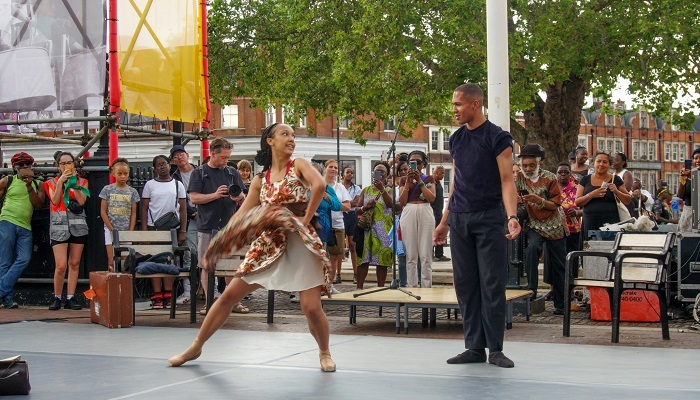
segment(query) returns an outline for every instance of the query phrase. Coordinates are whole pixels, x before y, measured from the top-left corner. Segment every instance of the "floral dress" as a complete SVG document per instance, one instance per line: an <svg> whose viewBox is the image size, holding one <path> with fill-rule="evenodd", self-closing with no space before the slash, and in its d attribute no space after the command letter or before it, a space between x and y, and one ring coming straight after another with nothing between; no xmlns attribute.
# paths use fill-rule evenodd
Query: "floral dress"
<svg viewBox="0 0 700 400"><path fill-rule="evenodd" d="M333 275L321 240L311 225L305 227L291 210L296 210L299 216L309 200L310 191L296 175L293 162L289 162L284 179L276 182L270 182L269 173L264 176L260 196L260 206L254 208L242 215L236 214L229 223L212 241L206 255L218 258L221 254L230 253L231 249L250 245L245 257L235 275L252 284L258 284L270 290L298 291L329 284Z"/></svg>
<svg viewBox="0 0 700 400"><path fill-rule="evenodd" d="M372 265L391 266L393 262L393 252L391 246L391 238L389 234L393 228L392 211L385 203L382 196L379 196L380 192L371 185L363 189L364 195L364 205L367 205L372 199L377 199L374 208L373 221L371 229L365 232L364 241L363 255L361 263L368 263ZM387 191L392 190L387 188Z"/></svg>

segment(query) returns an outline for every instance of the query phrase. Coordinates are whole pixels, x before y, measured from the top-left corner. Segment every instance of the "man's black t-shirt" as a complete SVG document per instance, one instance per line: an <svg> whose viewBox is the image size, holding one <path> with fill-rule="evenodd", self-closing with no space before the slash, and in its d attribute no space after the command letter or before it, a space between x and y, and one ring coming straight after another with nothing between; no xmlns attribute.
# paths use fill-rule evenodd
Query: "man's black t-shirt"
<svg viewBox="0 0 700 400"><path fill-rule="evenodd" d="M237 170L231 167L227 167L216 169L205 164L194 171L190 179L188 191L204 194L210 194L216 192L219 186L223 185L228 186L235 183L242 188L245 186ZM214 230L222 229L227 223L237 209L237 204L228 197L224 197L207 203L197 205L198 215L198 231L204 233L210 233Z"/></svg>
<svg viewBox="0 0 700 400"><path fill-rule="evenodd" d="M503 207L501 187L501 180L497 162L497 156L513 144L511 134L487 120L474 130L469 130L466 125L459 128L455 133L450 136L449 145L450 153L454 160L455 167L454 176L454 188L450 201L449 212L474 212Z"/></svg>

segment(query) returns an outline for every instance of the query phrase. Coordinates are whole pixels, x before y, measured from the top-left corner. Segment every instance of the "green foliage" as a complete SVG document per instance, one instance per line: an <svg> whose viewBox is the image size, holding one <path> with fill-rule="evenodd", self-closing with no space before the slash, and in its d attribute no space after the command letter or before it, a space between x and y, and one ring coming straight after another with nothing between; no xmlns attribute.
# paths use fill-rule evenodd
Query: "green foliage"
<svg viewBox="0 0 700 400"><path fill-rule="evenodd" d="M212 0L209 14L211 91L213 101L228 105L235 96L252 97L254 106L283 103L290 115L303 116L310 107L325 116L342 115L354 117L352 128L357 140L376 127L376 118L384 120L399 114L402 105L406 105L406 123L412 125L427 121L448 125L451 120L450 98L454 88L462 82L476 82L486 88L486 29L485 2L481 0ZM509 36L511 87L511 110L516 111L535 110L538 102L544 102L542 119L565 118L564 123L542 124L542 135L561 135L561 129L567 130L564 141L573 141L578 124L575 112L564 113L557 109L582 107L585 92L607 97L620 78L627 79L638 103L664 115L681 117L700 103L684 104L677 113L671 113L669 108L674 100L697 87L700 32L700 8L694 0L615 0L510 0ZM586 90L566 93L571 80L584 83ZM541 100L539 92L547 92L548 98Z"/></svg>

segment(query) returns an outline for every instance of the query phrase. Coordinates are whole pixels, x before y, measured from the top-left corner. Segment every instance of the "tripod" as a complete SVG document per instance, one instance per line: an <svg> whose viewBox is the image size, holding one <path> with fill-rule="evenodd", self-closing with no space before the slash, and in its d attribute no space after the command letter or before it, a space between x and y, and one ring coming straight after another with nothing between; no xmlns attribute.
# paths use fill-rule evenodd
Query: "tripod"
<svg viewBox="0 0 700 400"><path fill-rule="evenodd" d="M389 290L397 290L418 300L422 298L401 287L397 279L397 265L396 261L397 255L397 227L395 226L392 232L392 248L393 252L392 263L392 279L390 285L387 287L381 287L361 293L356 293L352 295L355 298L369 294ZM397 121L397 126L388 153L387 160L392 160L395 155L396 149L395 144L399 133L401 129L406 109L406 105L401 105L401 113ZM396 192L395 188L392 188L392 200L393 204L392 209L392 222L396 223ZM393 185L397 185L395 181Z"/></svg>

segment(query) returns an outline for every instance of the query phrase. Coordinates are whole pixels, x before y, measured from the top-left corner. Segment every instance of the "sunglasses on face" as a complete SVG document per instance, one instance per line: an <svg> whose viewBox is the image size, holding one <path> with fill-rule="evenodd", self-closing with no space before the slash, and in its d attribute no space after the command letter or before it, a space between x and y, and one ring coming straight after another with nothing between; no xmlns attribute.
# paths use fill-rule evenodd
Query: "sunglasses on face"
<svg viewBox="0 0 700 400"><path fill-rule="evenodd" d="M21 162L17 164L16 164L18 168L22 169L25 168L31 168L32 166L32 164L27 162Z"/></svg>

